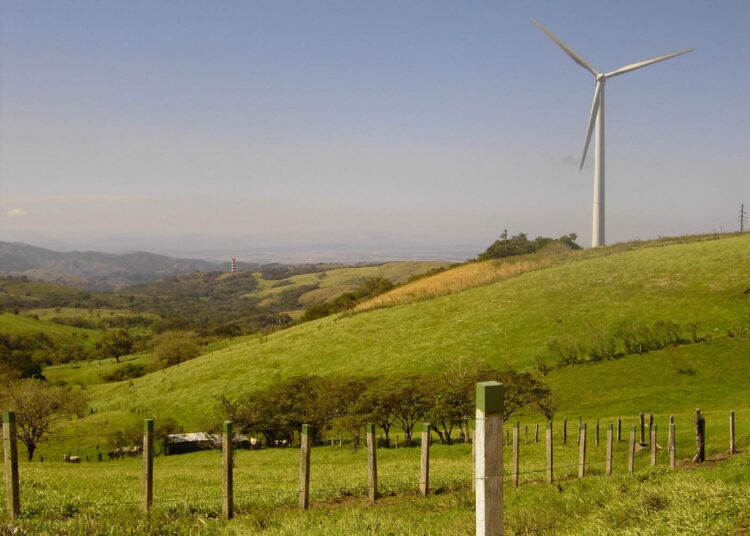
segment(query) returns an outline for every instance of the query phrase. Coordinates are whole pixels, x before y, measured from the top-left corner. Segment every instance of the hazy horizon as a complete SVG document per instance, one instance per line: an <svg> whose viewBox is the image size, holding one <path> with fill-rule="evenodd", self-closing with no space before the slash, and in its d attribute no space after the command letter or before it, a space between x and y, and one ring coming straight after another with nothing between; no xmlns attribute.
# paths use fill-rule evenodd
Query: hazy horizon
<svg viewBox="0 0 750 536"><path fill-rule="evenodd" d="M581 173L578 168L594 81L529 22L532 17L541 21L596 67L604 70L680 49L693 48L696 52L613 79L607 86L607 242L737 229L740 203L750 204L750 95L750 41L746 36L750 5L740 1L717 4L580 2L562 5L547 2L458 4L450 2L306 3L270 2L175 5L149 2L63 4L33 1L3 4L0 16L0 241L19 241L59 250L148 251L182 257L251 259L245 255L300 255L315 261L342 254L384 257L413 254L456 261L468 251L476 255L504 231L557 237L574 231L584 247L591 242L592 156Z"/></svg>

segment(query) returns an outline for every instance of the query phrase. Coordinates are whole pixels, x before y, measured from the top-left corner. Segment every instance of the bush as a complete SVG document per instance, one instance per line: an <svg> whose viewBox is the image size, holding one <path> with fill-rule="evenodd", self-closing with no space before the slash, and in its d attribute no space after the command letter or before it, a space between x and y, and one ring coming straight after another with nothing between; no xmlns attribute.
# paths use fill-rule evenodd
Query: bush
<svg viewBox="0 0 750 536"><path fill-rule="evenodd" d="M108 374L102 374L102 379L106 382L114 382L137 378L142 376L149 372L145 365L141 364L127 363Z"/></svg>

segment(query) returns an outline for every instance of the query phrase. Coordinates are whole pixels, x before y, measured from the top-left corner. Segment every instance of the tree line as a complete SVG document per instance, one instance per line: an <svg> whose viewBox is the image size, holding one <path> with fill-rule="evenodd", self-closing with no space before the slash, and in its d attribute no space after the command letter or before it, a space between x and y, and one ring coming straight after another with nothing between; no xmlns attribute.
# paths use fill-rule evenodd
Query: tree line
<svg viewBox="0 0 750 536"><path fill-rule="evenodd" d="M411 443L415 427L420 422L431 422L441 442L449 445L457 436L466 437L475 414L475 386L477 382L495 380L505 384L505 419L520 411L537 412L550 419L555 410L549 387L531 374L510 369L496 369L487 365L469 366L459 363L445 365L438 372L364 377L326 377L307 375L293 377L252 393L235 398L219 397L218 414L212 426L217 429L221 420L229 418L240 433L262 437L268 446L283 441L292 442L303 424L312 425L318 435L325 431L336 430L350 434L358 447L363 427L368 422L374 423L382 430L385 443L389 444L392 431L397 429L403 432L407 444Z"/></svg>

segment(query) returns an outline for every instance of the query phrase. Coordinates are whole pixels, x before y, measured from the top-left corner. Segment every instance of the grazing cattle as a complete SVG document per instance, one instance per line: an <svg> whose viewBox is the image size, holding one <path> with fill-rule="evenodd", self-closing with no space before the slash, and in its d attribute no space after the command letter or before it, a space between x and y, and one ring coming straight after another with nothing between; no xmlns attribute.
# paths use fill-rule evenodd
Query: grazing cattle
<svg viewBox="0 0 750 536"><path fill-rule="evenodd" d="M65 454L64 457L64 461L67 463L80 463L82 459L78 456L72 456L69 454Z"/></svg>
<svg viewBox="0 0 750 536"><path fill-rule="evenodd" d="M126 457L134 457L142 453L142 446L136 446L134 447L119 447L110 451L109 450L107 454L110 459L118 459Z"/></svg>

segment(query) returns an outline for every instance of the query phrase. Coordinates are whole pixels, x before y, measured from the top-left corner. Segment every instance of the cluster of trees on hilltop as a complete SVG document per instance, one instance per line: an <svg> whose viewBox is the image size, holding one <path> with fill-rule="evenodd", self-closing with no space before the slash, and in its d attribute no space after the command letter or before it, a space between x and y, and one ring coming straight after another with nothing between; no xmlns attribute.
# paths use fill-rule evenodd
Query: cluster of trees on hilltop
<svg viewBox="0 0 750 536"><path fill-rule="evenodd" d="M550 388L530 374L509 369L499 370L487 366L467 367L458 364L434 373L337 378L314 376L300 376L291 378L269 387L235 399L221 398L219 404L220 419L231 419L237 431L246 434L262 435L269 446L279 441L291 442L303 423L312 425L318 435L324 430L344 431L352 435L357 446L364 423L371 422L383 430L385 443L389 442L392 429L403 430L407 444L410 443L415 426L419 422L431 422L442 443L450 444L455 433L466 436L470 422L475 416L475 384L480 381L496 380L505 384L505 419L522 410L537 412L550 419L554 411Z"/></svg>
<svg viewBox="0 0 750 536"><path fill-rule="evenodd" d="M533 240L529 240L525 233L519 233L509 238L507 228L499 238L482 253L478 256L479 260L483 260L504 258L534 253L555 244L561 245L567 249L576 250L583 249L576 243L577 237L576 233L571 233L556 239L538 236Z"/></svg>

